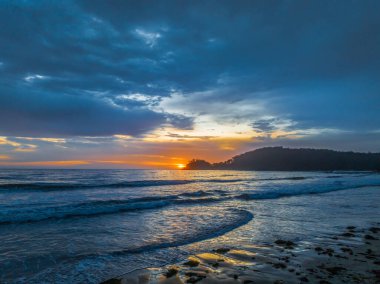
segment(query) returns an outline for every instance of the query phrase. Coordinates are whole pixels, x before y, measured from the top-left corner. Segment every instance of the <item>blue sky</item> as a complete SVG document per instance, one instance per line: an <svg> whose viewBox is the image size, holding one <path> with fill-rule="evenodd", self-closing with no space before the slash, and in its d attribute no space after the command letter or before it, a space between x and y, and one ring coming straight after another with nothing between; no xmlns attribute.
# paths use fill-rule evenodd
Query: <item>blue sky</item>
<svg viewBox="0 0 380 284"><path fill-rule="evenodd" d="M380 151L380 34L380 1L90 1L0 1L0 166L157 167L170 167L196 157L219 161L245 151L259 147L277 145L364 151Z"/></svg>

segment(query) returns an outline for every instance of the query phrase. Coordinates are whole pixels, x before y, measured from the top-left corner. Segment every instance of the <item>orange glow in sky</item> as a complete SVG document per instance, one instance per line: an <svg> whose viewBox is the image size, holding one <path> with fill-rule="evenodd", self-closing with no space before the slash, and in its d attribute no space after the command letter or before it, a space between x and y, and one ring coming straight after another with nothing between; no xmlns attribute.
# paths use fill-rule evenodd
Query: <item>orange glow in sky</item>
<svg viewBox="0 0 380 284"><path fill-rule="evenodd" d="M144 139L136 139L124 136L118 136L113 138L113 144L107 146L115 148L108 148L98 147L102 144L98 144L87 138L82 138L81 145L98 145L96 151L90 152L82 149L72 154L72 149L65 140L49 139L40 140L35 138L32 139L26 138L19 139L17 143L11 139L3 141L11 150L4 154L0 152L0 167L57 167L74 168L78 167L83 168L132 168L137 169L141 168L160 169L184 169L189 161L194 158L200 159L204 159L210 162L220 162L228 159L239 153L243 150L250 148L244 146L255 138L247 137L225 137L221 138L217 137L174 137L170 140L165 140L165 137L161 136L156 137L156 140L152 138L148 141ZM56 156L45 160L48 156L43 154L48 146ZM21 152L17 150L20 149L33 149L33 151L27 151ZM33 160L33 155L39 156Z"/></svg>

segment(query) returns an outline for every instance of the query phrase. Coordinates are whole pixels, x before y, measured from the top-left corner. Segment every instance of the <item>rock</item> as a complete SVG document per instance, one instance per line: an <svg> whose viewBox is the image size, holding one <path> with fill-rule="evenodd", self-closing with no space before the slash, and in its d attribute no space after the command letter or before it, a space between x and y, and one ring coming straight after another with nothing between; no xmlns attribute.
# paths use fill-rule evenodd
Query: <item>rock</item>
<svg viewBox="0 0 380 284"><path fill-rule="evenodd" d="M375 274L376 278L380 279L380 270L372 270L372 273Z"/></svg>
<svg viewBox="0 0 380 284"><path fill-rule="evenodd" d="M280 240L276 240L275 243L276 244L280 246L282 246L289 249L295 248L294 247L296 244L295 243L291 241L284 240L278 239Z"/></svg>
<svg viewBox="0 0 380 284"><path fill-rule="evenodd" d="M220 254L224 254L230 251L230 249L228 248L219 248L215 250L215 252Z"/></svg>
<svg viewBox="0 0 380 284"><path fill-rule="evenodd" d="M342 236L347 237L354 237L355 235L353 233L347 232L343 234L342 235Z"/></svg>
<svg viewBox="0 0 380 284"><path fill-rule="evenodd" d="M323 250L321 247L317 247L316 246L315 251L320 252L324 251Z"/></svg>
<svg viewBox="0 0 380 284"><path fill-rule="evenodd" d="M284 263L277 263L273 264L273 267L277 269L280 269L278 268L283 269L284 269L288 266Z"/></svg>
<svg viewBox="0 0 380 284"><path fill-rule="evenodd" d="M219 267L219 263L214 263L211 265L215 268Z"/></svg>
<svg viewBox="0 0 380 284"><path fill-rule="evenodd" d="M375 234L380 232L380 228L376 227L372 227L368 229L370 230L368 231L370 231Z"/></svg>
<svg viewBox="0 0 380 284"><path fill-rule="evenodd" d="M327 255L332 256L334 252L334 250L330 248L327 248L324 253L325 254L329 254Z"/></svg>
<svg viewBox="0 0 380 284"><path fill-rule="evenodd" d="M110 279L100 283L101 284L122 284L122 279L121 279L114 278Z"/></svg>
<svg viewBox="0 0 380 284"><path fill-rule="evenodd" d="M352 249L343 247L342 249L341 247L341 251L346 253L350 253L348 254L353 255L353 253Z"/></svg>
<svg viewBox="0 0 380 284"><path fill-rule="evenodd" d="M169 268L168 270L164 275L168 278L169 278L177 274L178 272L178 268L174 267Z"/></svg>
<svg viewBox="0 0 380 284"><path fill-rule="evenodd" d="M189 271L185 273L186 276L191 277L199 277L204 278L206 277L205 273L201 272L193 271Z"/></svg>
<svg viewBox="0 0 380 284"><path fill-rule="evenodd" d="M191 259L186 262L182 264L186 266L194 267L198 266L200 263L199 261L192 259Z"/></svg>
<svg viewBox="0 0 380 284"><path fill-rule="evenodd" d="M354 226L349 226L345 228L348 230L353 230L357 228Z"/></svg>
<svg viewBox="0 0 380 284"><path fill-rule="evenodd" d="M363 237L367 240L379 240L371 235L366 235Z"/></svg>
<svg viewBox="0 0 380 284"><path fill-rule="evenodd" d="M186 283L196 283L200 281L206 277L201 277L194 276L190 277L190 278L186 280Z"/></svg>
<svg viewBox="0 0 380 284"><path fill-rule="evenodd" d="M331 274L335 275L340 272L343 271L347 270L346 269L346 268L335 266L337 267L326 267L325 269Z"/></svg>

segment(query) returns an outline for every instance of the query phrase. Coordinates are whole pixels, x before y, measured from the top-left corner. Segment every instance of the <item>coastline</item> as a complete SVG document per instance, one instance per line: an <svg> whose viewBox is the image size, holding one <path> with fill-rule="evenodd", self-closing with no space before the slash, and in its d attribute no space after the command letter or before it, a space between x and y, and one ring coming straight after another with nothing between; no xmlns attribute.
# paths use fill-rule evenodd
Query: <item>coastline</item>
<svg viewBox="0 0 380 284"><path fill-rule="evenodd" d="M135 283L144 284L153 283L170 284L193 283L242 283L246 284L253 283L316 283L324 284L333 283L380 283L380 221L369 228L358 228L354 226L349 226L342 232L322 239L318 238L312 241L305 241L295 242L279 239L270 244L260 245L253 245L248 248L241 249L237 247L224 247L190 256L187 260L174 264L137 270L105 281L101 284L124 284Z"/></svg>
<svg viewBox="0 0 380 284"><path fill-rule="evenodd" d="M58 219L3 225L0 238L4 244L1 256L11 256L0 260L2 270L0 283L98 283L114 278L113 283L137 283L131 280L123 281L126 277L147 270L152 283L175 281L177 274L183 283L206 282L195 271L209 267L208 274L223 278L228 283L244 283L246 279L243 273L254 272L253 269L266 269L261 275L268 277L264 272L276 268L275 276L281 271L286 280L291 278L285 270L292 269L291 264L304 258L297 253L311 244L329 249L333 237L344 234L347 226L356 226L358 231L362 228L379 227L380 205L380 176L369 174L342 175L319 173L299 173L197 172L192 171L185 176L192 184L133 188L106 187L110 184L117 184L119 180L113 177L108 181L89 183L95 187L64 190L58 187L48 191L39 189L40 183L32 177L27 188L3 190L3 196L22 197L41 202L41 210L33 211L34 215L27 214L32 208L28 206L18 208L3 217L12 218L18 222L47 213ZM180 171L172 172L144 172L139 173L141 182L151 184L151 180L168 181L185 179ZM294 248L290 251L297 256L294 260L285 259L286 255L276 250L282 246L275 243L278 239L294 242ZM140 205L141 200L155 206L108 215L108 210ZM43 205L54 198L59 206L64 201L70 201L70 206L64 205L51 212ZM123 172L123 184L137 181L136 172ZM74 213L83 212L88 215L67 218L57 215L61 212ZM197 259L198 265L183 265L189 257ZM84 177L92 180L95 173L83 172ZM362 239L349 238L355 245L362 244ZM73 177L53 171L71 182ZM270 283L283 278L271 276ZM162 277L170 271L174 275L168 278ZM177 272L169 269L176 265L180 268ZM24 254L23 247L33 248ZM107 189L107 196L98 200ZM316 256L309 254L308 262ZM90 202L85 201L89 198L98 198ZM37 258L38 262L31 258L31 254ZM256 260L248 258L256 255ZM21 261L28 265L20 265ZM283 268L282 261L287 267ZM241 196L248 198L235 198Z"/></svg>

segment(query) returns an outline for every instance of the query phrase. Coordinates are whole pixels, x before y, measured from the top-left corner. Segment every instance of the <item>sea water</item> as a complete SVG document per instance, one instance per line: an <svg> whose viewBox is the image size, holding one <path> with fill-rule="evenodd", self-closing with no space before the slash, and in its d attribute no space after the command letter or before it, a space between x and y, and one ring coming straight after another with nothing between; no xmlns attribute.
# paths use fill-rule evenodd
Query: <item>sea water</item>
<svg viewBox="0 0 380 284"><path fill-rule="evenodd" d="M367 172L286 172L139 170L0 170L0 283L96 283L138 268L164 265L182 260L189 254L205 251L225 245L239 247L269 242L280 237L296 241L309 239L349 224L363 226L380 220L380 174Z"/></svg>

